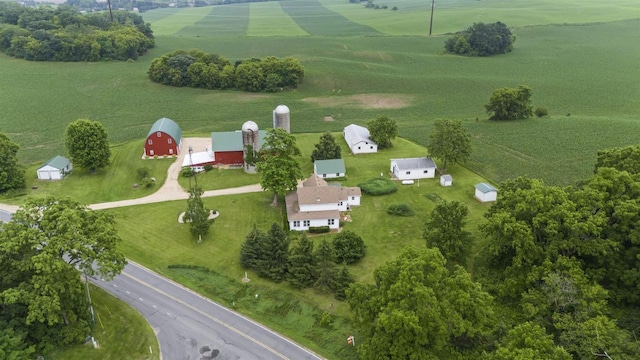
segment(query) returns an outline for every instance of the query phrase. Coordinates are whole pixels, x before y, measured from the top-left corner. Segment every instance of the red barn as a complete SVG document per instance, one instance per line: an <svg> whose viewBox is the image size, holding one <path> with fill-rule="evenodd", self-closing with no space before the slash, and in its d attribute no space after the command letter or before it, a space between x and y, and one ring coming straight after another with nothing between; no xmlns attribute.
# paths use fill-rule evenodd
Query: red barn
<svg viewBox="0 0 640 360"><path fill-rule="evenodd" d="M168 118L161 118L154 123L149 132L145 144L145 156L153 156L178 155L180 149L182 137L182 132L177 123Z"/></svg>
<svg viewBox="0 0 640 360"><path fill-rule="evenodd" d="M214 154L215 164L236 165L242 165L244 162L244 148L242 135L242 131L231 131L227 132L213 132L211 135L212 150ZM260 143L262 143L263 139L267 132L260 129L259 134Z"/></svg>

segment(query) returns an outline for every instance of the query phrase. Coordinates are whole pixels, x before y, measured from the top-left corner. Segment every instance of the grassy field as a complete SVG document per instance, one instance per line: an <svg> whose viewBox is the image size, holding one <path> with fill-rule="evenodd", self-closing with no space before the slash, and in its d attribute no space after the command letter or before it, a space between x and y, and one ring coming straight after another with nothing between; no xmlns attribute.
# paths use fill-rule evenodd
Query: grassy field
<svg viewBox="0 0 640 360"><path fill-rule="evenodd" d="M58 350L47 358L65 360L84 360L88 359L101 360L120 360L124 359L151 360L160 359L160 352L156 337L151 327L141 315L133 308L100 289L92 285L91 292L96 319L96 324L93 334L100 347L95 350L91 344L80 345Z"/></svg>

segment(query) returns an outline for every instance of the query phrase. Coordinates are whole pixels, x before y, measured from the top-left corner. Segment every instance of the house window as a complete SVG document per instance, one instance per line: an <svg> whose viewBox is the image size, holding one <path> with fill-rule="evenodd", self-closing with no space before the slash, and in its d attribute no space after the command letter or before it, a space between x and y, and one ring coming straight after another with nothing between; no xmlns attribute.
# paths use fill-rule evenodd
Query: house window
<svg viewBox="0 0 640 360"><path fill-rule="evenodd" d="M328 225L334 225L335 223L335 219L328 219Z"/></svg>
<svg viewBox="0 0 640 360"><path fill-rule="evenodd" d="M338 204L338 206L342 206L343 204L343 203L341 200Z"/></svg>
<svg viewBox="0 0 640 360"><path fill-rule="evenodd" d="M321 175L324 177L322 178L326 178L326 174Z"/></svg>
<svg viewBox="0 0 640 360"><path fill-rule="evenodd" d="M411 173L411 171L406 171L406 175L410 175Z"/></svg>
<svg viewBox="0 0 640 360"><path fill-rule="evenodd" d="M423 172L424 174L428 174L430 172L428 170L424 170Z"/></svg>
<svg viewBox="0 0 640 360"><path fill-rule="evenodd" d="M149 139L148 142L149 145L152 145L153 143L152 139Z"/></svg>
<svg viewBox="0 0 640 360"><path fill-rule="evenodd" d="M362 148L359 146L358 149L359 150Z"/></svg>
<svg viewBox="0 0 640 360"><path fill-rule="evenodd" d="M293 221L293 227L300 227L300 221Z"/></svg>
<svg viewBox="0 0 640 360"><path fill-rule="evenodd" d="M373 149L373 146L370 146L370 149Z"/></svg>
<svg viewBox="0 0 640 360"><path fill-rule="evenodd" d="M340 177L340 173L336 173L336 177Z"/></svg>
<svg viewBox="0 0 640 360"><path fill-rule="evenodd" d="M172 138L168 138L168 143L171 144L172 142Z"/></svg>
<svg viewBox="0 0 640 360"><path fill-rule="evenodd" d="M352 200L355 200L355 196L352 196Z"/></svg>
<svg viewBox="0 0 640 360"><path fill-rule="evenodd" d="M157 133L157 137L161 137L161 132L158 131Z"/></svg>
<svg viewBox="0 0 640 360"><path fill-rule="evenodd" d="M310 220L304 220L303 222L303 226L305 227L309 227L310 225Z"/></svg>

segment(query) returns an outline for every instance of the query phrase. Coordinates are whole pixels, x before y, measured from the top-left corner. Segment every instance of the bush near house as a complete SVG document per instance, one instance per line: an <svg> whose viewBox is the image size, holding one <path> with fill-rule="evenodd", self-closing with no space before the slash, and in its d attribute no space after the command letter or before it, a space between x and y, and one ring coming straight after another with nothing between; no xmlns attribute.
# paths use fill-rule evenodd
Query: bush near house
<svg viewBox="0 0 640 360"><path fill-rule="evenodd" d="M388 179L380 178L372 178L358 185L363 193L370 195L382 195L389 194L393 193L397 191L397 185L392 181Z"/></svg>
<svg viewBox="0 0 640 360"><path fill-rule="evenodd" d="M402 216L411 216L415 215L415 213L408 204L403 203L401 204L393 204L388 207L387 212L387 213L391 215Z"/></svg>

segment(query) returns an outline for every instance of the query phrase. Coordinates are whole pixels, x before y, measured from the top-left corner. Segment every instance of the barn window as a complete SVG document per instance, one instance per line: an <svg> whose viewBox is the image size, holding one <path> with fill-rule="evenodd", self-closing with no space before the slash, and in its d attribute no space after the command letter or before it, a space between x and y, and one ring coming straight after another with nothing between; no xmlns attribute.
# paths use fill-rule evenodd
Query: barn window
<svg viewBox="0 0 640 360"><path fill-rule="evenodd" d="M300 221L293 221L293 227L300 227Z"/></svg>
<svg viewBox="0 0 640 360"><path fill-rule="evenodd" d="M336 173L336 176L339 177L340 177L340 173Z"/></svg>
<svg viewBox="0 0 640 360"><path fill-rule="evenodd" d="M173 149L169 149L169 154L172 155L173 155Z"/></svg>
<svg viewBox="0 0 640 360"><path fill-rule="evenodd" d="M303 222L303 226L306 227L310 226L310 220L304 220Z"/></svg>
<svg viewBox="0 0 640 360"><path fill-rule="evenodd" d="M154 154L154 150L150 150L149 153L152 157Z"/></svg>
<svg viewBox="0 0 640 360"><path fill-rule="evenodd" d="M322 178L326 178L326 174L321 175L324 177Z"/></svg>
<svg viewBox="0 0 640 360"><path fill-rule="evenodd" d="M171 144L172 142L172 138L168 138L168 143Z"/></svg>
<svg viewBox="0 0 640 360"><path fill-rule="evenodd" d="M411 171L406 171L406 175L410 175L411 173Z"/></svg>
<svg viewBox="0 0 640 360"><path fill-rule="evenodd" d="M358 149L359 150L362 148L359 146Z"/></svg>
<svg viewBox="0 0 640 360"><path fill-rule="evenodd" d="M335 219L328 219L328 225L334 225L335 223Z"/></svg>
<svg viewBox="0 0 640 360"><path fill-rule="evenodd" d="M373 149L373 146L370 146L370 149Z"/></svg>
<svg viewBox="0 0 640 360"><path fill-rule="evenodd" d="M149 145L152 145L153 143L152 139L149 139L148 142Z"/></svg>
<svg viewBox="0 0 640 360"><path fill-rule="evenodd" d="M157 133L157 137L161 137L161 133L159 130Z"/></svg>

